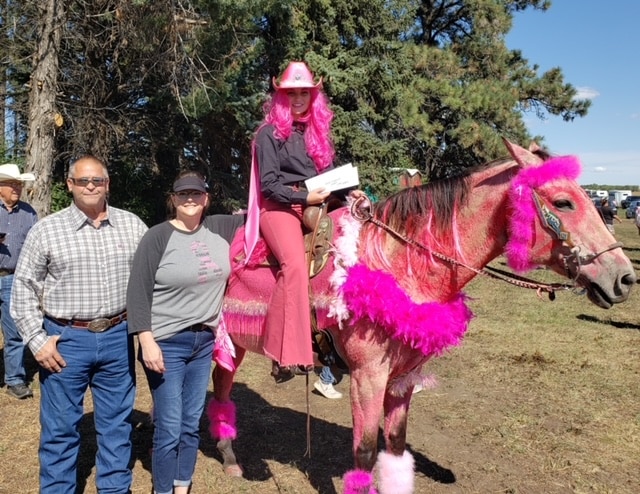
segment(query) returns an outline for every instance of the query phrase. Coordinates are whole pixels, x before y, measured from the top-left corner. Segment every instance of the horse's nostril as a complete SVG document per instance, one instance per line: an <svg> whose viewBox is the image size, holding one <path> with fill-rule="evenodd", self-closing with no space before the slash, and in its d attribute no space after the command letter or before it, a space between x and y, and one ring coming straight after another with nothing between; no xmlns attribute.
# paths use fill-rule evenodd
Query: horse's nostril
<svg viewBox="0 0 640 494"><path fill-rule="evenodd" d="M621 284L625 286L631 286L640 281L640 279L639 281L634 273L629 273L625 275L624 275L621 280Z"/></svg>

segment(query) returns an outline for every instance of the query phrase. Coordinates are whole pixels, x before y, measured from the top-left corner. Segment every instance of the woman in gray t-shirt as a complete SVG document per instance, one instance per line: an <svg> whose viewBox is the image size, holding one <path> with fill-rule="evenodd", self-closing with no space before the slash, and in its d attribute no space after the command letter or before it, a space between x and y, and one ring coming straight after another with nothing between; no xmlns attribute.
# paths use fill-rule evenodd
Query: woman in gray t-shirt
<svg viewBox="0 0 640 494"><path fill-rule="evenodd" d="M154 491L158 493L187 493L192 481L199 442L199 423L203 410L211 368L215 329L219 321L224 293L230 272L229 247L235 232L244 223L244 215L223 215L205 216L210 201L206 184L202 176L194 172L183 172L174 182L170 200L171 219L151 228L142 239L135 254L127 292L127 308L130 332L138 335L140 346L139 359L143 364L153 399L153 421L155 426L153 440L152 473Z"/></svg>

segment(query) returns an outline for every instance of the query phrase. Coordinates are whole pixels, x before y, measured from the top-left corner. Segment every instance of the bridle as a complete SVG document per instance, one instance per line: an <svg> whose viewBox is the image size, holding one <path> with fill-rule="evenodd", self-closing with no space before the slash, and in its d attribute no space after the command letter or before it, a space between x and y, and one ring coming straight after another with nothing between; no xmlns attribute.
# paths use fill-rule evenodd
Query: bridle
<svg viewBox="0 0 640 494"><path fill-rule="evenodd" d="M574 244L571 238L571 234L563 228L561 219L552 211L546 205L535 190L531 190L542 226L555 235L556 239L560 241L570 249L570 254L561 256L567 277L575 284L580 274L581 267L594 261L596 258L605 253L623 246L623 242L616 242L599 251L592 253L582 254L580 246ZM570 263L575 267L575 274L571 277Z"/></svg>
<svg viewBox="0 0 640 494"><path fill-rule="evenodd" d="M617 248L621 248L623 244L619 242L614 243L602 250L594 253L582 254L580 246L575 245L571 239L570 233L564 229L560 218L547 207L535 191L532 191L539 217L543 226L552 233L555 237L569 248L571 254L562 256L562 262L570 283L544 283L492 267L486 266L480 269L433 250L421 243L400 233L373 215L370 206L366 197L360 197L351 204L351 214L357 220L363 223L369 222L384 230L403 242L426 252L434 257L452 265L463 267L477 274L500 280L519 287L536 290L538 297L547 292L550 300L555 300L555 292L569 290L577 294L583 294L584 290L577 283L580 273L581 267L592 262L601 255ZM571 276L571 267L575 268L575 273Z"/></svg>

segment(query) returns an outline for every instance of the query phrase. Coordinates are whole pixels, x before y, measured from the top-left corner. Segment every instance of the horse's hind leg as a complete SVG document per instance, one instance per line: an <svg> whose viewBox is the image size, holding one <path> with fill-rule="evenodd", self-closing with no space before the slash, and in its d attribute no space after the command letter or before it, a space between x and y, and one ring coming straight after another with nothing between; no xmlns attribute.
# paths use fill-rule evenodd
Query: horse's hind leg
<svg viewBox="0 0 640 494"><path fill-rule="evenodd" d="M414 492L414 483L415 479L414 468L414 460L412 456L406 449L406 436L408 412L412 389L411 387L403 396L392 396L387 392L384 403L385 416L384 427L384 432L386 451L380 452L376 466L378 473L379 486L380 494L410 494Z"/></svg>
<svg viewBox="0 0 640 494"><path fill-rule="evenodd" d="M237 461L233 448L232 441L237 437L236 420L236 406L230 398L235 371L230 371L216 364L213 373L214 398L209 403L207 410L210 423L210 432L213 438L217 439L217 448L223 459L223 468L225 473L230 476L242 477L242 470ZM237 369L245 356L245 349L236 346L236 356L234 363Z"/></svg>

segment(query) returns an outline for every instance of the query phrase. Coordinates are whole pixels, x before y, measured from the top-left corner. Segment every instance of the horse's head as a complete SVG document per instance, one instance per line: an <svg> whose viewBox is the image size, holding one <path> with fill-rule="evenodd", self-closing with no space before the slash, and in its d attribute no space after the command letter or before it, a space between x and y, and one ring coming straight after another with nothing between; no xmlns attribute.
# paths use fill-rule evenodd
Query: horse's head
<svg viewBox="0 0 640 494"><path fill-rule="evenodd" d="M585 288L591 302L603 308L608 308L627 299L637 277L630 261L622 251L621 246L607 229L592 201L576 181L581 169L577 158L569 156L545 159L538 154L505 141L510 152L521 168L511 183L510 198L509 238L505 252L510 266L518 272L523 272L537 265L544 265L573 280L578 285Z"/></svg>

